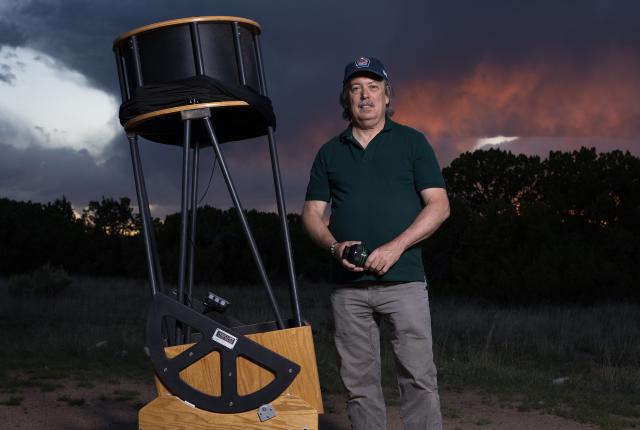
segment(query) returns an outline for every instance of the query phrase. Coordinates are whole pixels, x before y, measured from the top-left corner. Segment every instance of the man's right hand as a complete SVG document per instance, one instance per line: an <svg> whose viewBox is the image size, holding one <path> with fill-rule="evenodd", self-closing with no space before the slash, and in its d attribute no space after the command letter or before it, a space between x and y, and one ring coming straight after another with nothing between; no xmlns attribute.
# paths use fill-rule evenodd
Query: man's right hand
<svg viewBox="0 0 640 430"><path fill-rule="evenodd" d="M313 241L326 250L335 240L334 236L332 235L323 219L323 214L327 207L328 202L317 200L310 200L305 202L302 213L302 219L306 232ZM345 269L355 272L361 272L365 269L356 266L345 259L342 259L342 255L345 248L352 245L362 243L359 241L345 241L336 244L333 255Z"/></svg>
<svg viewBox="0 0 640 430"><path fill-rule="evenodd" d="M346 241L338 243L335 247L334 258L336 258L344 268L350 271L355 272L361 272L365 270L364 268L355 265L351 263L347 260L342 257L345 248L353 245L360 244L362 241Z"/></svg>

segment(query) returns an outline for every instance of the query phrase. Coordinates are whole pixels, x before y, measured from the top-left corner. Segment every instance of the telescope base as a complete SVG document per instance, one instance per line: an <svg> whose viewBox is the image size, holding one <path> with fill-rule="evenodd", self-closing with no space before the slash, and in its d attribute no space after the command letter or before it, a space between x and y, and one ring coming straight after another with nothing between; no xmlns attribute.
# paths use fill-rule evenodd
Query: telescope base
<svg viewBox="0 0 640 430"><path fill-rule="evenodd" d="M301 368L300 372L283 393L301 398L319 413L324 413L311 325L245 335L250 339L278 354L298 364ZM181 377L189 384L199 391L210 395L221 396L221 368L219 355L214 353L204 357L182 372ZM245 395L259 390L265 386L273 380L273 375L265 369L246 360L240 360L237 366L237 380L238 394ZM165 348L165 353L171 358L187 350L192 344L184 344ZM172 394L156 376L155 382L159 397Z"/></svg>
<svg viewBox="0 0 640 430"><path fill-rule="evenodd" d="M260 420L257 409L245 412L233 414L214 413L192 407L176 397L169 395L163 395L150 402L139 411L139 430L303 430L318 430L318 412L301 398L288 394L283 394L270 403L275 412L275 416L265 421Z"/></svg>

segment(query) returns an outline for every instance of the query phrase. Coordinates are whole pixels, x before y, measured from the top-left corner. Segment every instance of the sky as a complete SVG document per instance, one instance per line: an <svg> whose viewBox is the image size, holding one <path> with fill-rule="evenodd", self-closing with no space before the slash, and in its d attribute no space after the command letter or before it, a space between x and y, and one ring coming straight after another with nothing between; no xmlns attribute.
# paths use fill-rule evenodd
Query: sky
<svg viewBox="0 0 640 430"><path fill-rule="evenodd" d="M376 56L385 63L394 92L395 120L418 129L428 137L443 168L463 152L497 146L518 153L546 156L551 150L571 151L587 145L603 152L620 148L640 157L640 2L633 0L563 0L509 1L505 0L309 1L290 0L256 1L136 0L0 0L0 198L48 203L64 195L78 211L100 197L129 197L135 205L135 192L128 144L117 117L121 100L112 46L115 38L132 29L160 21L191 16L224 15L244 17L257 21L262 28L261 43L268 87L278 121L276 136L288 212L301 212L309 169L318 147L346 127L338 101L345 64L361 56ZM224 144L223 151L244 208L271 211L276 209L266 137ZM180 148L142 140L141 153L153 214L160 216L177 211L180 203ZM218 168L212 173L213 151L201 150L200 203L225 208L232 204Z"/></svg>

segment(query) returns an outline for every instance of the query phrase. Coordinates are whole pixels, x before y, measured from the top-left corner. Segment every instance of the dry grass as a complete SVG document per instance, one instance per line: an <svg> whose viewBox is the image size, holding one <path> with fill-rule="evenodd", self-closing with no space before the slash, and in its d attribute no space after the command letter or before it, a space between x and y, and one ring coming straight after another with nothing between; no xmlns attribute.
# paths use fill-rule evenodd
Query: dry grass
<svg viewBox="0 0 640 430"><path fill-rule="evenodd" d="M532 308L506 308L494 304L432 297L432 319L435 349L441 388L457 390L478 389L522 410L540 409L584 422L596 423L603 429L617 429L640 425L640 305L628 303L606 303L593 306L544 306ZM9 295L7 280L0 280L0 327L4 341L0 356L0 403L9 404L17 403L23 384L41 385L43 391L73 370L73 377L80 383L89 385L94 378L147 378L151 371L150 364L143 351L145 314L150 295L144 282L123 280L76 279L65 294L54 298L18 298ZM302 284L300 290L304 317L313 327L322 387L325 392L338 392L342 390L336 369L329 298L330 286ZM254 286L198 286L194 292L194 306L198 307L209 288L232 301L228 314L246 323L269 321L273 319L262 288ZM387 346L383 351L385 392L392 403L397 397L394 381L393 356ZM289 308L286 287L278 287L277 292L283 312L287 317ZM20 380L10 379L7 369L19 370L27 377ZM383 338L389 338L388 330L383 326Z"/></svg>

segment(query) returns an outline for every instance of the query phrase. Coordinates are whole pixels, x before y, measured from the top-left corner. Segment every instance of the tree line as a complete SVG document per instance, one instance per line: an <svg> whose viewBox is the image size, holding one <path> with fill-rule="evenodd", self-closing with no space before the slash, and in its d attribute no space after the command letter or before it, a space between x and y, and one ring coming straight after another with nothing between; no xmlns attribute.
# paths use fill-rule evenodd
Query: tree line
<svg viewBox="0 0 640 430"><path fill-rule="evenodd" d="M439 231L421 245L430 287L439 295L453 294L517 303L556 301L592 302L600 300L640 299L640 159L627 152L615 151L599 154L593 149L584 148L571 152L550 152L547 158L515 154L497 149L481 150L462 154L443 170L451 203L451 215ZM69 201L63 197L47 204L0 199L0 276L25 273L47 264L60 267L76 275L145 278L147 274L138 213L134 213L129 198L105 198L91 202L80 216L75 214ZM237 284L257 283L259 278L235 210L203 206L197 212L196 271L198 282ZM277 282L287 282L287 269L280 224L277 214L250 210L247 217L270 278ZM310 242L303 232L300 215L288 214L297 275L303 282L328 280L332 263L327 253ZM180 215L176 213L153 221L165 280L174 280L178 270Z"/></svg>

